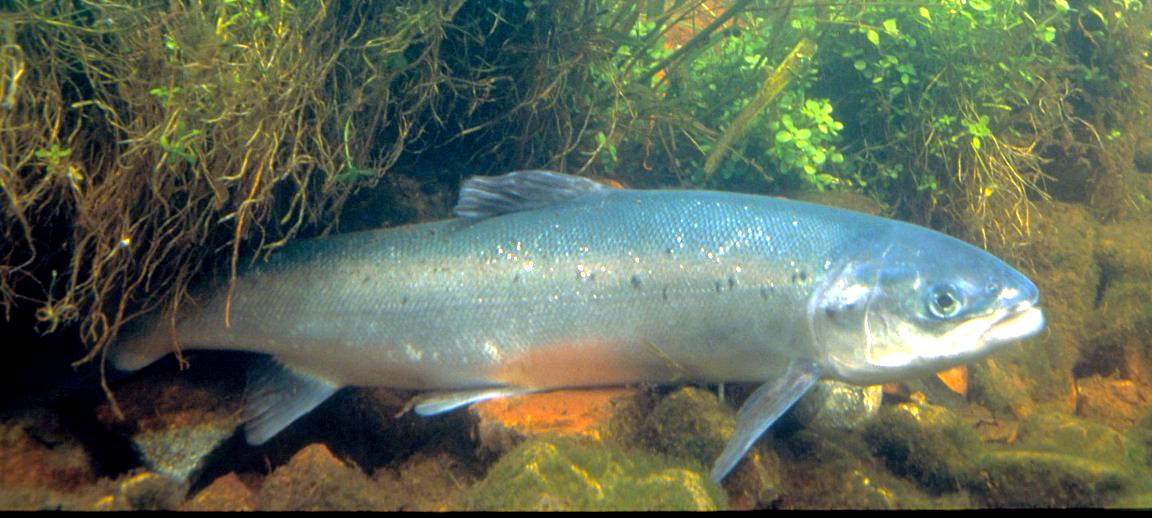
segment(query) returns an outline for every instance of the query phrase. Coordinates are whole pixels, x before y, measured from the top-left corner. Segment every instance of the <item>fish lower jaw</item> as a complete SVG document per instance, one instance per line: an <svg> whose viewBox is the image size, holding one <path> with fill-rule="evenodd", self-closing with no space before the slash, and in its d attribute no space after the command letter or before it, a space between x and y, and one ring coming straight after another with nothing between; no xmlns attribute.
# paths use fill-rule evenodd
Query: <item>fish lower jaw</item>
<svg viewBox="0 0 1152 518"><path fill-rule="evenodd" d="M983 340L986 346L1022 339L1035 334L1042 330L1045 322L1042 310L1029 304L1009 317L995 324L983 335Z"/></svg>

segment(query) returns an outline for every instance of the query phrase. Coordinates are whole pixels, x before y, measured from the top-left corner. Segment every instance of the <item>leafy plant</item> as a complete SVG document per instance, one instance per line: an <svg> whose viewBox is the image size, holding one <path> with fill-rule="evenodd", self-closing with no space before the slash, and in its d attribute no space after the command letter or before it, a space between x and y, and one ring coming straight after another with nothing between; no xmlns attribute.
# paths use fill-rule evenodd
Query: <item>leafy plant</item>
<svg viewBox="0 0 1152 518"><path fill-rule="evenodd" d="M821 190L840 183L838 176L822 172L827 164L842 164L845 157L833 146L844 124L832 118L832 107L826 99L815 100L802 98L796 93L790 92L781 99L780 108L783 114L767 123L774 137L768 152L780 172L798 175Z"/></svg>

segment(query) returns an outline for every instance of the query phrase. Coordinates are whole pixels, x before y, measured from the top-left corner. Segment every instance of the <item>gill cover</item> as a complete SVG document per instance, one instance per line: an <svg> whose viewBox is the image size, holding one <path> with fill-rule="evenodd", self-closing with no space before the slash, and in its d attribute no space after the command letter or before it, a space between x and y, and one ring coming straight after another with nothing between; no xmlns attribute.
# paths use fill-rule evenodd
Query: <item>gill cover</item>
<svg viewBox="0 0 1152 518"><path fill-rule="evenodd" d="M900 224L890 232L896 239L878 240L842 262L836 274L813 297L807 310L812 337L824 354L829 377L859 384L875 384L924 375L985 356L999 344L1037 332L1044 322L1036 305L1039 291L1027 278L985 251L943 235Z"/></svg>

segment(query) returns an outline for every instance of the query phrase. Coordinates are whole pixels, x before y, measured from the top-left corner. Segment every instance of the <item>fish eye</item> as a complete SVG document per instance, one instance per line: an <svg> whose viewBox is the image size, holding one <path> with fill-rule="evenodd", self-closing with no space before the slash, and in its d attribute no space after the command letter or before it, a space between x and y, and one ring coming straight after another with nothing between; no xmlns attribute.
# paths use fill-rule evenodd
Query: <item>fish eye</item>
<svg viewBox="0 0 1152 518"><path fill-rule="evenodd" d="M953 286L947 285L942 286L936 286L929 291L927 302L930 313L935 317L943 319L951 318L959 314L963 306L962 296Z"/></svg>

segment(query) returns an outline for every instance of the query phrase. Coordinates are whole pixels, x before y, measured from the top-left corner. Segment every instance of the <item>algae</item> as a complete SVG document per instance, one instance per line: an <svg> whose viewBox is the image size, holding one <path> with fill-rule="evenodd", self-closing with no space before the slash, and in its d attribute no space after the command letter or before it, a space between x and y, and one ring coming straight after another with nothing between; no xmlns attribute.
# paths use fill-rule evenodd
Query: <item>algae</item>
<svg viewBox="0 0 1152 518"><path fill-rule="evenodd" d="M622 451L605 444L586 444L565 440L534 440L523 443L495 464L484 479L469 491L462 504L464 510L613 510L617 511L692 510L715 510L727 507L726 499L721 489L710 481L701 466L666 460L646 453Z"/></svg>

